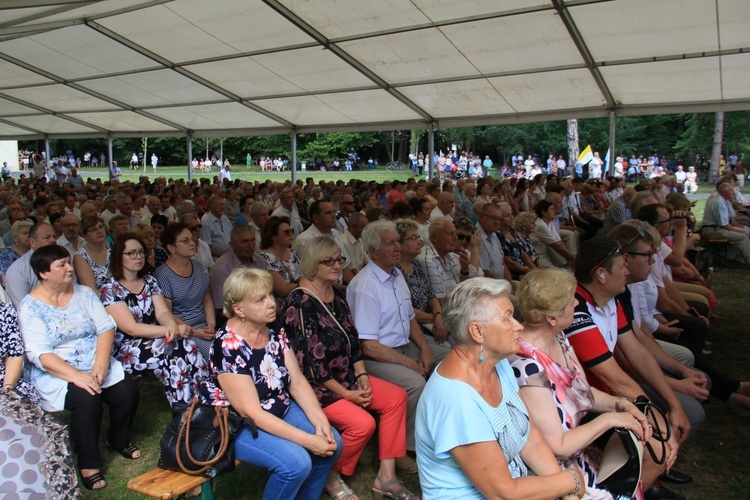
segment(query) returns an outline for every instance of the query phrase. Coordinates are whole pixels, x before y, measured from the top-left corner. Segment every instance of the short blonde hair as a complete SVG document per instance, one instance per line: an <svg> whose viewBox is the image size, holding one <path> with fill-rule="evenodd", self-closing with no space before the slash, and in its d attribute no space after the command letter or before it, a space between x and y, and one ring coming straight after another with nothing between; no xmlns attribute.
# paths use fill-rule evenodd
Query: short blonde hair
<svg viewBox="0 0 750 500"><path fill-rule="evenodd" d="M543 268L533 270L525 275L518 286L516 295L521 313L525 321L533 325L544 323L547 316L557 317L563 313L567 304L574 295L577 283L573 274L566 270L554 268Z"/></svg>
<svg viewBox="0 0 750 500"><path fill-rule="evenodd" d="M538 218L536 214L530 211L523 211L515 216L514 223L514 230L518 231L527 224L537 219Z"/></svg>
<svg viewBox="0 0 750 500"><path fill-rule="evenodd" d="M301 256L300 269L301 275L309 280L312 280L319 267L320 261L325 259L335 251L342 252L334 239L329 236L317 236L306 243Z"/></svg>
<svg viewBox="0 0 750 500"><path fill-rule="evenodd" d="M131 232L142 238L150 235L154 235L154 231L152 227L144 223L138 223L132 227Z"/></svg>
<svg viewBox="0 0 750 500"><path fill-rule="evenodd" d="M223 286L224 293L223 302L223 312L226 318L230 319L236 316L232 306L247 299L253 299L261 296L267 293L273 289L273 280L272 276L268 271L251 268L240 267L235 269L227 278Z"/></svg>
<svg viewBox="0 0 750 500"><path fill-rule="evenodd" d="M30 229L33 225L33 223L27 220L18 220L13 223L11 230L11 236L14 241L16 236L20 233L22 229Z"/></svg>

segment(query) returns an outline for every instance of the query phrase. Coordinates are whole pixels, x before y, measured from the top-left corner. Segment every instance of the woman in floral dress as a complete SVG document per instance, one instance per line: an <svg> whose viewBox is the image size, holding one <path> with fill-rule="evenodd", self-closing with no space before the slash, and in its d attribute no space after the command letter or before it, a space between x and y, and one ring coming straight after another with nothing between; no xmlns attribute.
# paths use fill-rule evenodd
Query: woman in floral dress
<svg viewBox="0 0 750 500"><path fill-rule="evenodd" d="M107 311L115 320L117 324L114 346L114 356L122 363L125 370L132 375L154 375L162 382L167 399L171 405L177 402L191 403L202 380L208 376L207 365L192 339L193 329L187 324L178 324L167 306L156 279L146 272L146 246L134 233L127 233L118 237L113 246L110 269L112 277L101 289L100 297Z"/></svg>
<svg viewBox="0 0 750 500"><path fill-rule="evenodd" d="M343 434L344 450L329 476L325 490L334 500L351 500L357 496L338 474L353 475L358 461L375 430L375 421L368 411L379 414L378 435L379 471L373 483L373 492L391 498L410 500L415 498L403 485L396 475L396 459L406 455L406 420L407 394L402 388L367 373L358 337L346 299L335 291L333 285L340 279L345 263L337 243L329 236L317 236L305 245L302 257L302 277L299 289L293 291L287 300L284 314L285 326L302 372L308 379L327 417Z"/></svg>
<svg viewBox="0 0 750 500"><path fill-rule="evenodd" d="M266 486L263 498L294 499L318 498L322 492L329 472L342 450L341 436L331 426L307 380L300 371L295 353L289 346L285 330L276 320L276 302L272 292L273 280L268 272L244 267L235 269L224 283L224 314L228 319L227 325L218 330L210 351L210 377L202 384L200 394L204 404L216 406L231 406L239 415L253 420L258 430L243 425L235 438L236 459L270 470L271 474Z"/></svg>
<svg viewBox="0 0 750 500"><path fill-rule="evenodd" d="M273 279L273 287L280 312L290 292L297 287L300 276L300 258L291 248L294 238L294 232L291 226L289 217L271 216L263 226L261 233L260 253L266 260Z"/></svg>

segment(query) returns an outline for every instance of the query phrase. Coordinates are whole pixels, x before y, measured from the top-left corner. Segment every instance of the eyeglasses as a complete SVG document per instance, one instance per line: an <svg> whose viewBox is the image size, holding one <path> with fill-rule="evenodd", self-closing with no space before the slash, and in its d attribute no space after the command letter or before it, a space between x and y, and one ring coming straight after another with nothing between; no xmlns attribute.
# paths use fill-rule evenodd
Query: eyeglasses
<svg viewBox="0 0 750 500"><path fill-rule="evenodd" d="M594 270L598 268L612 256L622 253L622 248L619 242L615 241L615 245L605 257L599 261L593 266L592 265L591 270Z"/></svg>
<svg viewBox="0 0 750 500"><path fill-rule="evenodd" d="M354 205L354 202L352 201L342 201L341 204L352 205Z"/></svg>
<svg viewBox="0 0 750 500"><path fill-rule="evenodd" d="M497 216L493 216L486 214L481 214L484 216L488 218L494 222L498 222L503 219L502 218L502 217Z"/></svg>
<svg viewBox="0 0 750 500"><path fill-rule="evenodd" d="M461 233L457 234L457 238L460 240L466 241L470 241L470 240L472 236L471 234L459 234Z"/></svg>
<svg viewBox="0 0 750 500"><path fill-rule="evenodd" d="M185 244L194 243L198 241L196 240L198 239L190 237L192 238L186 238L174 241L176 242L174 243L180 243Z"/></svg>
<svg viewBox="0 0 750 500"><path fill-rule="evenodd" d="M339 256L338 258L329 257L318 262L322 264L327 267L331 267L335 265L337 263L343 267L346 263L348 259L347 258L343 256Z"/></svg>
<svg viewBox="0 0 750 500"><path fill-rule="evenodd" d="M656 222L657 225L668 223L670 223L674 220L671 217L668 219Z"/></svg>
<svg viewBox="0 0 750 500"><path fill-rule="evenodd" d="M138 258L145 258L147 253L143 250L132 250L127 252L123 252L123 255L125 255L134 260Z"/></svg>
<svg viewBox="0 0 750 500"><path fill-rule="evenodd" d="M637 234L634 236L623 245L622 248L627 248L635 239L640 237L641 238L646 239L646 235L643 229L639 226L635 226L636 230L637 230ZM635 254L632 252L626 252L628 253Z"/></svg>
<svg viewBox="0 0 750 500"><path fill-rule="evenodd" d="M294 234L294 230L290 228L288 229L284 229L286 230L279 231L280 233L288 236Z"/></svg>
<svg viewBox="0 0 750 500"><path fill-rule="evenodd" d="M198 230L202 229L202 224L197 224L195 225L189 227L189 228L191 231Z"/></svg>
<svg viewBox="0 0 750 500"><path fill-rule="evenodd" d="M402 242L411 241L422 241L422 240L421 236L417 235L413 235L415 236L406 237L401 240Z"/></svg>
<svg viewBox="0 0 750 500"><path fill-rule="evenodd" d="M100 230L102 231L106 228L102 225L100 224L89 228L86 232L88 233L91 232L100 231Z"/></svg>

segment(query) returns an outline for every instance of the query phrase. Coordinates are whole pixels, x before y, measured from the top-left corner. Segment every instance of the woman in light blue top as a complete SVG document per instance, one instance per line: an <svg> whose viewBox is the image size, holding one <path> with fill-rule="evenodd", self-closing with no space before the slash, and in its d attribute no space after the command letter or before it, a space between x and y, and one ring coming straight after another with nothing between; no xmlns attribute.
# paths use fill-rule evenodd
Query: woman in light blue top
<svg viewBox="0 0 750 500"><path fill-rule="evenodd" d="M126 458L135 459L140 457L140 451L130 443L130 429L138 404L138 387L119 362L112 357L112 348L116 326L97 296L89 287L73 284L73 269L68 251L59 245L54 244L35 250L30 259L30 264L40 283L20 304L18 314L27 361L25 377L34 385L41 397L41 408L47 411L70 410L70 427L83 485L89 489L101 489L108 485L100 471L102 465L98 447L98 441L104 402L109 405L110 422L107 440L110 446Z"/></svg>
<svg viewBox="0 0 750 500"><path fill-rule="evenodd" d="M446 498L490 498L549 499L553 498L578 499L586 491L581 473L573 468L562 472L555 457L537 429L529 419L526 408L520 398L514 376L506 358L519 350L518 337L522 327L513 317L513 307L509 299L510 287L507 281L484 278L473 278L462 282L449 292L443 304L443 323L456 342L455 347L438 367L428 381L420 398L416 418L417 460L421 485L425 499ZM536 476L529 476L528 466Z"/></svg>

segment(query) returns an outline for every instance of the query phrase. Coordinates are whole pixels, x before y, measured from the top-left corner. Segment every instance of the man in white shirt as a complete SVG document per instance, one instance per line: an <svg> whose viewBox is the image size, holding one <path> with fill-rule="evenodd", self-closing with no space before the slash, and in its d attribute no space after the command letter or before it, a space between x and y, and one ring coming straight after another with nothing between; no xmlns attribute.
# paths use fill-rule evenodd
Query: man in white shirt
<svg viewBox="0 0 750 500"><path fill-rule="evenodd" d="M431 212L430 219L432 221L440 217L448 217L452 220L455 209L455 199L452 193L444 192L438 196L437 205Z"/></svg>
<svg viewBox="0 0 750 500"><path fill-rule="evenodd" d="M368 222L367 218L359 212L355 212L349 216L348 225L348 229L342 234L342 240L347 253L350 258L350 268L355 274L359 271L369 262L369 258L366 253L362 243L361 236L363 229L367 226Z"/></svg>
<svg viewBox="0 0 750 500"><path fill-rule="evenodd" d="M139 217L133 213L133 203L131 197L121 194L116 196L116 201L118 214L125 216L128 220L128 231L132 230L133 226L134 226L141 222Z"/></svg>
<svg viewBox="0 0 750 500"><path fill-rule="evenodd" d="M202 228L201 239L207 242L211 249L211 253L214 258L220 257L230 250L229 241L233 225L225 214L224 216L225 200L216 196L212 196L207 202L208 211L201 220Z"/></svg>
<svg viewBox="0 0 750 500"><path fill-rule="evenodd" d="M336 228L341 234L345 233L348 228L348 221L351 214L355 212L355 204L353 196L350 194L344 194L341 198L339 211L336 215Z"/></svg>
<svg viewBox="0 0 750 500"><path fill-rule="evenodd" d="M478 253L472 254L473 265L464 253L461 257L455 252L458 248L458 234L456 228L451 219L444 217L432 220L430 227L430 238L426 241L418 258L428 278L433 292L441 303L446 294L458 283L472 277L482 276L482 272L479 268L480 261Z"/></svg>
<svg viewBox="0 0 750 500"><path fill-rule="evenodd" d="M62 218L63 228L63 235L57 239L57 244L67 249L71 256L71 262L77 250L85 244L86 240L79 236L80 226L80 220L75 214L67 214Z"/></svg>
<svg viewBox="0 0 750 500"><path fill-rule="evenodd" d="M333 238L339 246L342 255L348 259L348 264L343 270L343 283L349 283L354 275L351 269L352 262L348 254L340 233L335 229L336 222L335 217L335 212L331 203L323 200L318 200L311 205L309 209L309 215L312 223L310 227L295 238L292 248L298 255L302 255L305 244L316 236L329 236Z"/></svg>
<svg viewBox="0 0 750 500"><path fill-rule="evenodd" d="M294 231L295 237L299 236L304 230L298 210L294 200L294 191L290 188L284 188L279 199L281 204L272 213L273 216L284 216L290 218L292 228Z"/></svg>
<svg viewBox="0 0 750 500"><path fill-rule="evenodd" d="M509 270L504 264L504 255L500 241L496 233L500 228L501 212L498 206L492 203L485 203L480 210L479 219L477 226L477 230L482 241L480 249L480 266L486 277L508 280L511 284L514 293L515 291L515 286Z"/></svg>
<svg viewBox="0 0 750 500"><path fill-rule="evenodd" d="M393 222L381 220L369 224L363 232L362 239L371 260L353 280L347 290L347 298L357 330L368 373L398 385L406 390L408 396L407 409L407 450L416 450L414 434L417 403L426 383L426 379L436 364L446 357L449 350L427 342L417 322L411 301L411 293L402 274L396 267L400 259L400 249L397 232Z"/></svg>

